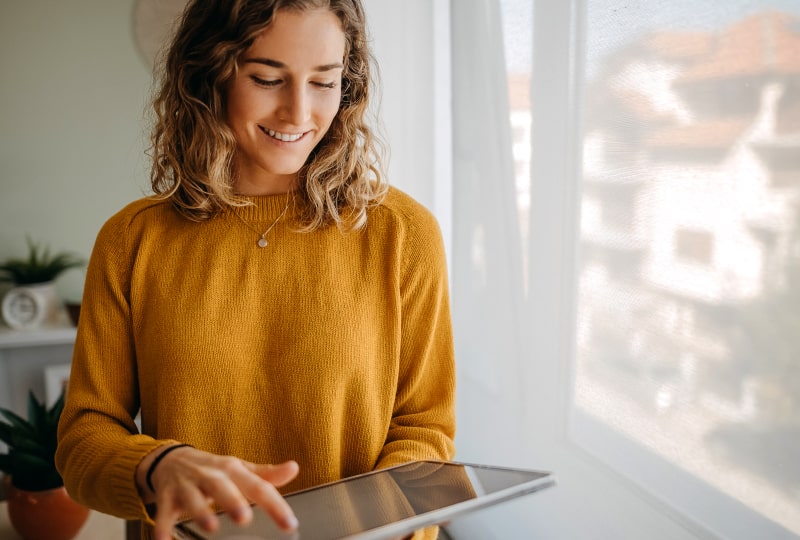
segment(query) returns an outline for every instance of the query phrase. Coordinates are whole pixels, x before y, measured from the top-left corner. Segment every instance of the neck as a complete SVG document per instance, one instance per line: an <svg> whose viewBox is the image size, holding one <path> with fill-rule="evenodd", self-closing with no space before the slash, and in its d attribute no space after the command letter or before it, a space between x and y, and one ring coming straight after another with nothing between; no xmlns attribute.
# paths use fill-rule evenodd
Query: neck
<svg viewBox="0 0 800 540"><path fill-rule="evenodd" d="M276 195L288 193L296 188L298 183L298 179L296 175L280 176L272 177L268 179L264 178L252 179L246 178L239 178L236 182L234 186L236 193L246 196L257 196Z"/></svg>

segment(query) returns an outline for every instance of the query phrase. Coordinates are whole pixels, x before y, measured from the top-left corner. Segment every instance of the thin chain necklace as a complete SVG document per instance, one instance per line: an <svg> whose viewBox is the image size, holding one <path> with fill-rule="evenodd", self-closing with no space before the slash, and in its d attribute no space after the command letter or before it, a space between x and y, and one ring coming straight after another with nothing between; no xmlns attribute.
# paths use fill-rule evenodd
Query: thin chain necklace
<svg viewBox="0 0 800 540"><path fill-rule="evenodd" d="M259 238L256 244L260 248L264 248L269 245L266 236L288 211L290 199L289 195L287 195L287 200L286 205L281 213L268 227L263 233L261 233L240 215L238 211L234 206L233 210L234 214L242 221L242 223L257 234Z"/></svg>

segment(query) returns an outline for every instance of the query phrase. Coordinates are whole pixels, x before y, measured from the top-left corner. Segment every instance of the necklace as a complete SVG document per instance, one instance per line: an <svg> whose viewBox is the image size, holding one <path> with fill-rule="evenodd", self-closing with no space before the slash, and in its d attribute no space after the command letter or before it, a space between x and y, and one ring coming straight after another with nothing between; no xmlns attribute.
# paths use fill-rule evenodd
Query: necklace
<svg viewBox="0 0 800 540"><path fill-rule="evenodd" d="M237 217L241 220L244 225L260 236L256 244L260 248L264 248L269 245L266 236L282 218L286 213L289 207L290 198L287 194L287 200L286 205L281 213L268 227L263 233L260 233L258 229L255 228L239 214L238 210L234 206L233 211Z"/></svg>

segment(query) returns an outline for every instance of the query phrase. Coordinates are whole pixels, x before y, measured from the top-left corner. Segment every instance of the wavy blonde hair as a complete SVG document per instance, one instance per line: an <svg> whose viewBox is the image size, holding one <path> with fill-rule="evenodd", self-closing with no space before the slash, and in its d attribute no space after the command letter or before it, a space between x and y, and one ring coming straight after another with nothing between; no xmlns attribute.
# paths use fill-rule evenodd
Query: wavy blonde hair
<svg viewBox="0 0 800 540"><path fill-rule="evenodd" d="M278 10L328 9L340 19L346 39L340 108L328 131L312 152L299 173L300 183L295 199L299 207L300 230L310 231L334 223L341 228L360 228L365 224L367 209L381 201L388 188L384 178L382 162L385 147L366 121L372 82L371 73L372 57L368 45L364 10L360 0L192 0L186 7L172 42L159 68L161 84L153 102L155 121L151 136L151 185L156 197L170 200L181 214L194 221L203 221L228 208L248 204L234 192L236 141L225 119L226 86L236 73L238 60L271 21Z"/></svg>

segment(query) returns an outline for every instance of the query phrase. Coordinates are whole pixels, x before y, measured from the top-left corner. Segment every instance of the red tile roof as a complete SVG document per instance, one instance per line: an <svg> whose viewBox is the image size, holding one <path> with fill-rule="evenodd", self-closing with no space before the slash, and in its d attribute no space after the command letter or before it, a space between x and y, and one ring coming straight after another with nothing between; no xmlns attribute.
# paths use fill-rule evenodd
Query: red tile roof
<svg viewBox="0 0 800 540"><path fill-rule="evenodd" d="M763 12L744 19L718 34L712 46L712 51L708 60L696 64L679 77L681 82L769 74L800 74L800 20L790 14L778 12Z"/></svg>
<svg viewBox="0 0 800 540"><path fill-rule="evenodd" d="M699 59L712 53L713 37L710 33L702 32L660 31L649 35L644 40L642 45L660 58L670 60L683 61Z"/></svg>

